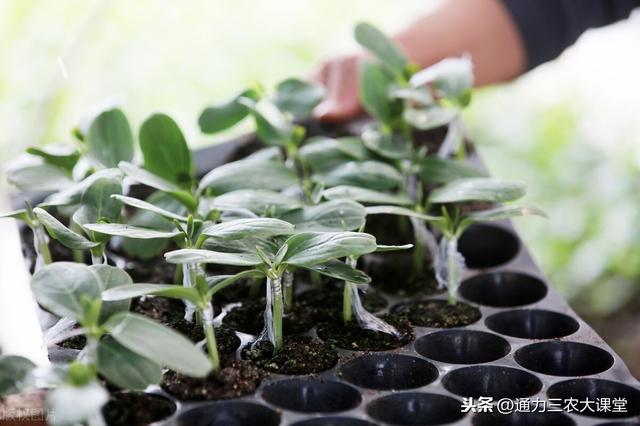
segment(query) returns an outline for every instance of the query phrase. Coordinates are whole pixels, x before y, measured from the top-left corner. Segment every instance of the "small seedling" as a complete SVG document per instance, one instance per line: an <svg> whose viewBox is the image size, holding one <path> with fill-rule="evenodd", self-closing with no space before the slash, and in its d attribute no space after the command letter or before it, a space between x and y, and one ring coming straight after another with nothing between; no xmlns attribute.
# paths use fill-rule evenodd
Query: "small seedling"
<svg viewBox="0 0 640 426"><path fill-rule="evenodd" d="M98 381L98 375L121 388L142 390L151 384L158 384L162 378L162 368L166 367L194 377L205 377L212 368L206 357L185 337L169 328L140 315L129 313L129 301L104 301L101 293L111 288L132 283L131 278L121 269L105 265L86 265L68 262L57 262L42 268L33 276L31 286L39 304L58 316L71 318L80 324L80 328L60 336L58 341L81 334L86 337L87 343L76 361L69 365L58 387L48 393L49 404L56 414L55 422L60 424L73 423L99 415L99 410L109 397Z"/></svg>
<svg viewBox="0 0 640 426"><path fill-rule="evenodd" d="M306 269L331 277L359 284L369 282L369 278L363 273L336 259L351 256L357 256L375 251L377 246L374 237L368 234L351 232L302 232L291 235L287 238L281 237L272 239L248 238L250 234L238 241L243 248L241 252L232 253L208 250L179 250L165 254L167 261L180 264L193 263L208 263L239 266L250 266L261 272L266 278L266 294L267 304L264 317L266 327L258 340L268 339L273 345L275 353L280 351L283 345L282 322L284 307L282 278L286 270L291 267Z"/></svg>
<svg viewBox="0 0 640 426"><path fill-rule="evenodd" d="M429 221L443 234L436 263L436 276L440 284L447 287L449 295L448 303L453 304L457 303L457 290L461 280L464 267L464 259L458 251L457 246L458 239L467 228L474 223L501 220L526 215L536 215L546 217L545 213L534 207L528 207L508 205L500 205L496 207L469 212L464 212L461 208L464 203L474 202L489 203L503 203L516 200L525 195L526 186L519 182L487 178L472 178L457 180L434 190L429 199L430 203L442 205L441 209L442 215Z"/></svg>

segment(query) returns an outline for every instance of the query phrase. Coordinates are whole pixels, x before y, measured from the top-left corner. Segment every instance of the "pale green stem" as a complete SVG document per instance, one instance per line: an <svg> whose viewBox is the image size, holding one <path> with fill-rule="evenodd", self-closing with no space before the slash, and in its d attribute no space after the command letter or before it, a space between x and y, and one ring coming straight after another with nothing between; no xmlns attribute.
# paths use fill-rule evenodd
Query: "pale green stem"
<svg viewBox="0 0 640 426"><path fill-rule="evenodd" d="M345 324L351 322L353 318L352 302L351 293L351 283L344 281L343 300L343 320Z"/></svg>
<svg viewBox="0 0 640 426"><path fill-rule="evenodd" d="M183 265L182 271L183 273L183 286L188 288L195 287L197 279L198 269L198 264L194 263L188 263ZM195 305L190 301L184 299L185 310L184 319L189 322L193 322L193 318L196 311Z"/></svg>
<svg viewBox="0 0 640 426"><path fill-rule="evenodd" d="M52 258L48 243L49 240L43 227L40 223L36 223L32 228L34 236L34 248L36 252L36 270L45 265L52 263Z"/></svg>
<svg viewBox="0 0 640 426"><path fill-rule="evenodd" d="M274 351L278 352L282 349L283 343L282 321L283 319L283 308L282 277L279 277L271 281L273 319L274 341Z"/></svg>
<svg viewBox="0 0 640 426"><path fill-rule="evenodd" d="M92 265L98 265L105 264L104 250L104 246L105 245L101 244L100 245L91 249L90 250L91 255Z"/></svg>
<svg viewBox="0 0 640 426"><path fill-rule="evenodd" d="M457 238L454 237L448 240L447 245L447 255L448 269L447 273L448 289L448 303L454 306L457 302L458 276L458 261Z"/></svg>
<svg viewBox="0 0 640 426"><path fill-rule="evenodd" d="M288 310L291 308L293 301L293 282L294 276L292 272L286 271L283 276L284 297L284 301L285 309Z"/></svg>
<svg viewBox="0 0 640 426"><path fill-rule="evenodd" d="M214 316L212 304L209 302L206 307L201 313L203 330L205 335L209 359L210 359L213 373L216 374L220 371L220 363L215 334L215 330L213 324L213 320Z"/></svg>

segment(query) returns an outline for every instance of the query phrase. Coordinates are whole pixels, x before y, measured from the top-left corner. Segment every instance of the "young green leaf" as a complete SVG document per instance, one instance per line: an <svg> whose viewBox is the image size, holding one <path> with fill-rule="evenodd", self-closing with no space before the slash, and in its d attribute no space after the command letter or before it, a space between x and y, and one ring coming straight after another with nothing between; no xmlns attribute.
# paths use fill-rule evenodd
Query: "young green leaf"
<svg viewBox="0 0 640 426"><path fill-rule="evenodd" d="M18 209L20 210L16 210L3 213L0 213L0 218L13 218L22 221L27 224L31 226L31 220L28 213L25 209Z"/></svg>
<svg viewBox="0 0 640 426"><path fill-rule="evenodd" d="M105 167L117 167L119 162L124 161L130 161L133 159L134 149L133 137L129 123L123 112L119 109L112 109L103 112L94 119L90 127L88 135L88 145L90 154Z"/></svg>
<svg viewBox="0 0 640 426"><path fill-rule="evenodd" d="M366 213L364 207L355 201L342 199L329 201L313 206L306 206L299 209L290 211L281 216L281 219L294 225L297 231L312 231L316 232L335 231L350 231L359 229L365 222Z"/></svg>
<svg viewBox="0 0 640 426"><path fill-rule="evenodd" d="M115 287L133 284L131 277L123 270L117 267L106 265L92 265L87 267L95 276L96 280L96 285L101 293ZM129 310L130 303L127 299L122 301L110 301L103 303L102 302L99 319L102 322L115 313Z"/></svg>
<svg viewBox="0 0 640 426"><path fill-rule="evenodd" d="M318 179L325 183L327 187L343 185L348 185L357 186L380 191L388 190L398 188L402 183L402 176L398 170L391 166L385 163L374 161L370 161L358 162L352 161L339 166L324 175L319 175Z"/></svg>
<svg viewBox="0 0 640 426"><path fill-rule="evenodd" d="M290 113L297 119L301 119L307 117L320 102L325 94L324 87L318 84L313 83L294 78L289 78L279 83L277 87L273 102L280 110Z"/></svg>
<svg viewBox="0 0 640 426"><path fill-rule="evenodd" d="M249 270L243 271L234 275L227 275L215 276L207 277L206 281L209 288L206 298L208 301L216 293L230 285L240 280L245 279L259 278L264 277L264 274L260 271L256 269Z"/></svg>
<svg viewBox="0 0 640 426"><path fill-rule="evenodd" d="M411 209L397 206L369 206L365 208L367 215L381 214L396 215L400 216L413 217L428 221L432 221L440 219L438 217L424 214Z"/></svg>
<svg viewBox="0 0 640 426"><path fill-rule="evenodd" d="M364 61L360 63L359 74L359 98L365 111L373 117L384 124L389 125L393 119L396 112L392 106L392 101L388 95L390 86L393 80L382 65L368 61Z"/></svg>
<svg viewBox="0 0 640 426"><path fill-rule="evenodd" d="M409 198L402 194L391 194L379 191L372 190L355 186L342 185L323 190L323 196L327 199L331 200L338 199L350 199L360 203L371 204L411 205L414 202Z"/></svg>
<svg viewBox="0 0 640 426"><path fill-rule="evenodd" d="M148 197L146 201L139 203L140 200L133 198L121 196L115 196L125 204L135 206L139 209L128 221L129 225L164 231L170 231L175 229L175 225L171 220L178 220L179 222L186 223L188 219L184 216L188 212L184 205L165 192L160 191L156 191ZM149 259L163 253L170 240L165 238L159 239L143 239L124 238L122 248L125 253L130 256L141 259Z"/></svg>
<svg viewBox="0 0 640 426"><path fill-rule="evenodd" d="M413 246L413 244L406 244L404 245L377 245L376 251L377 253L384 252L397 251L411 249Z"/></svg>
<svg viewBox="0 0 640 426"><path fill-rule="evenodd" d="M226 102L222 104L208 107L202 112L198 120L198 125L203 133L216 133L232 127L244 119L249 113L248 108L244 105L237 101L241 98L249 98L255 100L259 99L257 94L254 90L250 89L242 92Z"/></svg>
<svg viewBox="0 0 640 426"><path fill-rule="evenodd" d="M283 260L283 263L298 266L306 267L314 265L338 258L349 256L359 256L363 254L370 253L376 250L376 241L374 236L365 233L351 232L328 232L324 233L308 232L303 232L295 235L287 239L285 243L288 245L288 250Z"/></svg>
<svg viewBox="0 0 640 426"><path fill-rule="evenodd" d="M369 51L375 56L392 72L398 77L402 77L407 67L407 59L403 53L397 48L393 42L378 29L372 25L367 23L359 23L355 29L355 38L358 43Z"/></svg>
<svg viewBox="0 0 640 426"><path fill-rule="evenodd" d="M223 194L212 200L208 207L210 209L218 209L222 210L235 209L246 209L258 215L265 216L279 216L288 211L302 206L300 200L274 191L258 190L238 190Z"/></svg>
<svg viewBox="0 0 640 426"><path fill-rule="evenodd" d="M371 278L361 271L353 268L345 263L345 262L333 259L328 261L309 266L305 266L305 268L323 275L333 278L350 282L359 285L363 285L368 284L371 280Z"/></svg>
<svg viewBox="0 0 640 426"><path fill-rule="evenodd" d="M473 65L470 58L465 56L460 58L447 58L417 73L412 76L410 82L412 86L422 86L428 84L432 85L439 97L447 99L455 104L459 107L464 107L470 102L471 94L474 82L473 69Z"/></svg>
<svg viewBox="0 0 640 426"><path fill-rule="evenodd" d="M140 209L148 211L156 214L168 220L168 221L175 220L186 223L187 221L187 217L175 213L162 208L155 204L135 198L127 196L115 194L112 197L117 199L124 204ZM158 196L163 193L155 193L157 198L162 198Z"/></svg>
<svg viewBox="0 0 640 426"><path fill-rule="evenodd" d="M121 219L122 202L112 197L113 194L122 194L122 185L119 179L101 178L94 181L83 193L81 198L80 207L73 215L73 221L82 226L89 223L96 223L100 221L117 222Z"/></svg>
<svg viewBox="0 0 640 426"><path fill-rule="evenodd" d="M71 230L61 223L57 219L42 208L37 207L33 209L33 211L39 221L47 230L50 236L65 246L73 250L87 250L99 245L99 243L90 241L82 235L79 234Z"/></svg>
<svg viewBox="0 0 640 426"><path fill-rule="evenodd" d="M59 167L48 164L32 164L24 166L11 167L6 170L7 181L22 191L56 191L63 190L73 185L73 181L65 170Z"/></svg>
<svg viewBox="0 0 640 426"><path fill-rule="evenodd" d="M240 266L252 266L262 263L257 255L246 253L233 253L217 252L209 250L197 249L181 249L166 253L165 258L167 262L176 264L195 263L209 263L225 265Z"/></svg>
<svg viewBox="0 0 640 426"><path fill-rule="evenodd" d="M173 238L183 233L180 230L164 231L138 227L130 225L114 223L94 223L81 225L87 230L101 234L113 236L118 236L136 239L146 239L169 238Z"/></svg>
<svg viewBox="0 0 640 426"><path fill-rule="evenodd" d="M165 284L143 284L123 285L106 290L102 294L102 299L106 301L123 300L131 299L137 297L151 295L167 297L177 299L188 300L195 304L199 303L200 297L196 288L192 287L185 287L181 285Z"/></svg>
<svg viewBox="0 0 640 426"><path fill-rule="evenodd" d="M414 127L420 130L431 130L445 125L452 121L457 113L454 109L445 108L436 105L424 108L406 108L403 113L403 119Z"/></svg>
<svg viewBox="0 0 640 426"><path fill-rule="evenodd" d="M471 165L458 161L440 158L436 156L428 156L418 161L417 165L420 178L429 183L447 183L461 178L484 177L484 173Z"/></svg>
<svg viewBox="0 0 640 426"><path fill-rule="evenodd" d="M95 274L86 265L69 262L56 262L40 268L32 277L31 286L38 303L51 312L61 317L70 317L77 321L81 321L85 312L83 299L94 300L100 298L100 289L97 283Z"/></svg>
<svg viewBox="0 0 640 426"><path fill-rule="evenodd" d="M54 144L41 147L28 147L26 150L27 153L40 157L48 164L62 168L70 172L80 158L80 153L72 144Z"/></svg>
<svg viewBox="0 0 640 426"><path fill-rule="evenodd" d="M256 133L259 139L265 143L271 145L285 146L289 144L293 141L294 133L294 128L292 124L272 102L266 99L262 99L257 102L247 98L242 98L238 101L248 108L256 123Z"/></svg>
<svg viewBox="0 0 640 426"><path fill-rule="evenodd" d="M98 170L81 181L70 186L63 190L49 196L44 201L40 206L42 207L63 206L72 205L80 203L83 192L95 182L100 179L105 178L110 179L121 180L123 176L122 172L116 168Z"/></svg>
<svg viewBox="0 0 640 426"><path fill-rule="evenodd" d="M194 177L194 163L186 141L181 130L172 118L164 114L154 114L141 125L139 137L140 146L144 159L144 168L151 172L181 186L189 186Z"/></svg>
<svg viewBox="0 0 640 426"><path fill-rule="evenodd" d="M97 369L98 373L110 382L123 389L134 390L144 390L147 386L161 383L163 376L162 367L142 356L128 349L109 336L100 340L97 350Z"/></svg>
<svg viewBox="0 0 640 426"><path fill-rule="evenodd" d="M329 138L325 137L315 137L308 140L298 151L298 155L301 160L312 168L315 173L323 173L344 163L353 160L363 161L372 158L371 153L367 151L363 143L362 139L353 137Z"/></svg>
<svg viewBox="0 0 640 426"><path fill-rule="evenodd" d="M401 160L410 158L412 149L411 142L404 137L401 133L396 132L390 133L382 131L378 126L367 126L364 130L362 136L365 146L374 152L385 158L393 160Z"/></svg>
<svg viewBox="0 0 640 426"><path fill-rule="evenodd" d="M127 176L142 184L167 193L182 203L191 211L195 211L199 202L194 195L189 192L182 189L177 185L161 177L147 171L127 162L121 162L118 166Z"/></svg>
<svg viewBox="0 0 640 426"><path fill-rule="evenodd" d="M199 191L209 190L216 194L221 194L235 190L248 189L258 189L278 191L297 184L297 177L293 170L287 167L281 162L267 161L263 162L239 160L234 162L228 163L214 169L205 175L202 179L199 186Z"/></svg>
<svg viewBox="0 0 640 426"><path fill-rule="evenodd" d="M209 226L202 230L201 234L221 239L237 239L244 238L249 236L254 237L271 237L279 235L288 235L294 233L294 226L286 221L268 218L251 218L249 219L238 219Z"/></svg>
<svg viewBox="0 0 640 426"><path fill-rule="evenodd" d="M11 355L0 355L0 397L11 394L19 393L33 384L33 378L31 374L36 365L28 359L21 356Z"/></svg>
<svg viewBox="0 0 640 426"><path fill-rule="evenodd" d="M104 325L114 339L123 346L135 353L144 357L158 364L187 375L195 377L205 377L211 369L211 365L207 357L190 342L187 338L173 330L141 315L127 313L114 314Z"/></svg>
<svg viewBox="0 0 640 426"><path fill-rule="evenodd" d="M469 219L474 222L491 221L507 219L520 216L529 215L535 215L543 217L547 217L545 212L535 207L515 206L501 206L491 209L473 212L466 215L464 219Z"/></svg>
<svg viewBox="0 0 640 426"><path fill-rule="evenodd" d="M520 182L514 181L508 181L491 178L467 178L453 181L443 186L433 190L429 198L431 203L453 203L473 201L484 201L497 203L511 201L518 199L525 195L526 189L526 185Z"/></svg>

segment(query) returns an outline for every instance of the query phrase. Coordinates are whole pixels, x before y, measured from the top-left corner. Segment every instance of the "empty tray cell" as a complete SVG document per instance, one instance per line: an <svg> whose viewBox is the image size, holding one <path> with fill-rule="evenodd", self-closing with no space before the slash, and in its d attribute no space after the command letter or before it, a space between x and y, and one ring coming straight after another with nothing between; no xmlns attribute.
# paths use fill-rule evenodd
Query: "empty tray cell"
<svg viewBox="0 0 640 426"><path fill-rule="evenodd" d="M361 395L356 389L346 384L335 381L304 379L289 379L273 383L265 387L262 394L263 398L268 402L281 408L299 412L312 413L336 412L348 410L359 405L361 401Z"/></svg>
<svg viewBox="0 0 640 426"><path fill-rule="evenodd" d="M438 376L438 369L424 359L406 355L392 354L374 354L361 356L350 361L341 367L339 373L343 378L351 383L365 388L383 390L396 390L416 388L426 385L434 381Z"/></svg>
<svg viewBox="0 0 640 426"><path fill-rule="evenodd" d="M545 297L547 293L547 287L541 280L533 276L527 274L515 272L495 272L482 274L468 279L461 284L459 292L464 297L473 302L488 306L503 307L513 307L531 304L537 302Z"/></svg>
<svg viewBox="0 0 640 426"><path fill-rule="evenodd" d="M490 330L513 337L529 339L549 339L562 337L570 335L576 332L579 328L578 322L573 318L567 315L552 311L536 309L523 309L496 313L486 318L485 323Z"/></svg>

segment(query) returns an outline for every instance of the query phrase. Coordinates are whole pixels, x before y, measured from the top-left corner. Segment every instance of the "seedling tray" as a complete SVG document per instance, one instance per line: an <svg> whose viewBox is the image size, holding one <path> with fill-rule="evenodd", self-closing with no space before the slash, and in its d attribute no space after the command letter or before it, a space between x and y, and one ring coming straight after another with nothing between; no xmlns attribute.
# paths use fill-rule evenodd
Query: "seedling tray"
<svg viewBox="0 0 640 426"><path fill-rule="evenodd" d="M193 402L177 401L157 386L147 391L172 399L177 406L174 414L156 424L177 425L255 425L268 426L285 425L308 426L345 425L431 425L435 424L476 425L604 425L640 423L640 385L617 354L575 313L544 277L508 221L492 225L477 225L469 228L460 241L460 248L467 260L468 269L460 289L460 301L479 308L482 317L472 325L452 328L415 327L415 340L397 350L378 352L361 352L338 349L340 359L335 368L317 375L299 376L270 375L252 396L213 402ZM204 172L221 164L236 153L238 140L197 151L195 156L198 170ZM388 307L382 313L409 299L382 294L388 300ZM625 398L624 413L613 412L617 398ZM468 405L472 397L475 410L493 412L463 412L464 404ZM576 412L559 411L568 403L575 403ZM609 405L609 411L591 412L585 405L585 400L593 410ZM446 300L444 295L433 295L424 299ZM251 337L240 333L243 347ZM499 414L499 410L514 412L507 415ZM315 327L308 334L315 337Z"/></svg>

